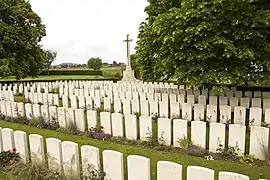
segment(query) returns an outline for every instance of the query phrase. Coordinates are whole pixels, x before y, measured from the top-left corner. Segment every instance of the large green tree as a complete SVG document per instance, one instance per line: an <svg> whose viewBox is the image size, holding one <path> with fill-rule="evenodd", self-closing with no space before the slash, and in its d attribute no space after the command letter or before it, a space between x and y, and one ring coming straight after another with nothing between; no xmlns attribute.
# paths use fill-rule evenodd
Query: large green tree
<svg viewBox="0 0 270 180"><path fill-rule="evenodd" d="M44 50L45 56L44 64L45 68L47 70L48 76L49 74L49 70L51 65L54 61L57 56L57 52L53 50Z"/></svg>
<svg viewBox="0 0 270 180"><path fill-rule="evenodd" d="M25 0L0 0L0 77L11 75L14 75L18 79L24 78L28 76L36 77L41 70L42 70L44 62L44 53L39 44L38 44L43 36L45 36L45 26L41 22L40 17L33 11L29 2Z"/></svg>
<svg viewBox="0 0 270 180"><path fill-rule="evenodd" d="M102 66L102 59L98 58L99 57L93 58L93 57L89 59L87 64L88 68L96 70L100 70L100 69Z"/></svg>
<svg viewBox="0 0 270 180"><path fill-rule="evenodd" d="M141 24L140 28L139 39L137 43L136 52L137 61L140 67L141 74L144 79L153 80L175 78L184 83L199 86L207 86L227 84L248 84L267 83L270 75L270 44L269 39L270 25L269 2L264 0L212 0L208 1L204 0L149 0L149 6L145 9L148 16L145 22Z"/></svg>

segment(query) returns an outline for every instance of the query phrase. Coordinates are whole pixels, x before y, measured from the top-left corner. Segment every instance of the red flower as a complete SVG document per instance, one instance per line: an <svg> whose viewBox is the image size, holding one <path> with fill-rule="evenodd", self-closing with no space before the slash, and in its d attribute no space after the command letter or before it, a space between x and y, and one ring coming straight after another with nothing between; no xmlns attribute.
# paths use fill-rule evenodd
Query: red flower
<svg viewBox="0 0 270 180"><path fill-rule="evenodd" d="M99 127L102 129L104 129L104 127L102 126Z"/></svg>
<svg viewBox="0 0 270 180"><path fill-rule="evenodd" d="M17 149L16 148L12 148L12 151L15 152L16 152Z"/></svg>

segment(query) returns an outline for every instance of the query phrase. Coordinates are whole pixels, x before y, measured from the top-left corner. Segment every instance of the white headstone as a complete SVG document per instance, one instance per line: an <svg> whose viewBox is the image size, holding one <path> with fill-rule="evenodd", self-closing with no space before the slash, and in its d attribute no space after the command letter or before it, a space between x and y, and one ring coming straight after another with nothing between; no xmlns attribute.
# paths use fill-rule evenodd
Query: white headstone
<svg viewBox="0 0 270 180"><path fill-rule="evenodd" d="M218 105L217 100L217 96L209 96L209 104L212 105Z"/></svg>
<svg viewBox="0 0 270 180"><path fill-rule="evenodd" d="M87 113L87 119L88 129L92 128L93 126L93 128L96 127L97 123L97 112L96 111L88 110Z"/></svg>
<svg viewBox="0 0 270 180"><path fill-rule="evenodd" d="M181 105L182 107L182 119L190 121L192 120L192 105L190 104L185 103Z"/></svg>
<svg viewBox="0 0 270 180"><path fill-rule="evenodd" d="M61 141L59 139L51 138L47 138L46 141L47 152L48 158L48 164L50 169L57 171L61 171L63 166L62 155Z"/></svg>
<svg viewBox="0 0 270 180"><path fill-rule="evenodd" d="M14 140L15 146L17 153L19 153L20 156L23 162L26 163L29 161L28 150L28 145L27 136L25 132L21 131L15 131L14 134Z"/></svg>
<svg viewBox="0 0 270 180"><path fill-rule="evenodd" d="M81 176L80 175L80 168L79 155L78 144L73 142L67 141L63 141L61 145L62 152L63 170L64 174L68 176L75 177Z"/></svg>
<svg viewBox="0 0 270 180"><path fill-rule="evenodd" d="M111 98L109 97L105 97L104 100L104 110L106 111L110 111L111 109Z"/></svg>
<svg viewBox="0 0 270 180"><path fill-rule="evenodd" d="M169 116L169 106L168 101L159 101L159 116L162 117L168 118Z"/></svg>
<svg viewBox="0 0 270 180"><path fill-rule="evenodd" d="M123 158L123 154L119 152L110 150L106 150L104 151L103 152L103 167L105 174L106 172L105 179L108 180L124 180L124 171Z"/></svg>
<svg viewBox="0 0 270 180"><path fill-rule="evenodd" d="M32 104L28 103L25 104L25 111L27 120L28 119L32 119L33 115Z"/></svg>
<svg viewBox="0 0 270 180"><path fill-rule="evenodd" d="M219 172L219 177L218 175L219 180L249 180L249 177L241 174L229 172Z"/></svg>
<svg viewBox="0 0 270 180"><path fill-rule="evenodd" d="M183 139L187 137L187 121L185 120L184 120L177 119L173 120L173 145L176 147L180 147L179 142L178 144L179 139Z"/></svg>
<svg viewBox="0 0 270 180"><path fill-rule="evenodd" d="M105 127L104 128L103 131L108 134L112 134L112 129L111 114L108 112L101 112L100 115L100 120L101 126Z"/></svg>
<svg viewBox="0 0 270 180"><path fill-rule="evenodd" d="M132 100L131 102L131 106L132 114L139 113L140 111L140 101L138 100Z"/></svg>
<svg viewBox="0 0 270 180"><path fill-rule="evenodd" d="M49 109L48 105L41 105L41 115L47 123L48 122L49 122L50 117L49 116Z"/></svg>
<svg viewBox="0 0 270 180"><path fill-rule="evenodd" d="M245 107L248 109L250 108L250 98L240 98L240 106Z"/></svg>
<svg viewBox="0 0 270 180"><path fill-rule="evenodd" d="M128 174L128 179L131 180L149 180L151 179L150 166L150 159L142 156L133 155L129 155L127 158Z"/></svg>
<svg viewBox="0 0 270 180"><path fill-rule="evenodd" d="M252 98L252 103L251 107L254 107L261 108L261 98Z"/></svg>
<svg viewBox="0 0 270 180"><path fill-rule="evenodd" d="M266 152L269 152L269 144L268 146L269 138L269 128L254 126L251 127L250 140L250 154L256 155L255 156L255 158L257 158L261 160L265 160L267 158L266 156Z"/></svg>
<svg viewBox="0 0 270 180"><path fill-rule="evenodd" d="M83 132L86 130L86 126L85 117L84 110L82 109L76 109L75 112L75 119L77 130Z"/></svg>
<svg viewBox="0 0 270 180"><path fill-rule="evenodd" d="M33 116L37 118L41 117L41 109L39 104L33 104Z"/></svg>
<svg viewBox="0 0 270 180"><path fill-rule="evenodd" d="M82 165L83 175L85 176L89 176L91 175L91 171L96 170L96 171L100 171L100 160L99 149L95 147L86 145L82 145L84 146L81 146L81 153Z"/></svg>
<svg viewBox="0 0 270 180"><path fill-rule="evenodd" d="M224 149L225 145L225 124L217 123L210 123L210 127L209 144L209 150L210 152L214 152L214 154L219 147L219 145L222 145Z"/></svg>
<svg viewBox="0 0 270 180"><path fill-rule="evenodd" d="M176 102L171 102L170 105L170 118L172 119L176 119L180 118L180 103Z"/></svg>
<svg viewBox="0 0 270 180"><path fill-rule="evenodd" d="M141 100L140 103L141 111L141 115L144 116L149 116L149 101L147 100Z"/></svg>
<svg viewBox="0 0 270 180"><path fill-rule="evenodd" d="M39 135L35 134L31 134L32 135L29 135L30 152L31 158L31 162L34 163L41 164L45 163L45 155L44 150L43 137Z"/></svg>
<svg viewBox="0 0 270 180"><path fill-rule="evenodd" d="M220 109L219 108L220 114L220 123L226 123L231 121L232 120L231 115L231 108L232 107L223 105L219 107Z"/></svg>
<svg viewBox="0 0 270 180"><path fill-rule="evenodd" d="M12 129L7 128L3 128L2 131L2 139L3 151L8 151L12 150L15 146L14 139L14 133Z"/></svg>
<svg viewBox="0 0 270 180"><path fill-rule="evenodd" d="M214 180L214 170L209 169L207 168L196 166L188 166L187 169L187 180Z"/></svg>
<svg viewBox="0 0 270 180"><path fill-rule="evenodd" d="M159 116L158 103L158 101L149 101L150 109L150 115L151 117L158 116Z"/></svg>
<svg viewBox="0 0 270 180"><path fill-rule="evenodd" d="M25 107L23 103L17 103L18 112L18 116L23 117L25 117Z"/></svg>
<svg viewBox="0 0 270 180"><path fill-rule="evenodd" d="M121 99L117 99L119 98L115 99L114 100L114 112L121 113L122 113L122 106Z"/></svg>
<svg viewBox="0 0 270 180"><path fill-rule="evenodd" d="M236 124L245 125L246 117L246 109L247 108L243 107L237 106L239 107L235 107L234 114L234 124Z"/></svg>
<svg viewBox="0 0 270 180"><path fill-rule="evenodd" d="M138 134L137 121L137 117L134 115L126 115L125 118L125 134L127 139L133 140L137 140L138 138Z"/></svg>
<svg viewBox="0 0 270 180"><path fill-rule="evenodd" d="M131 104L130 100L126 99L124 99L123 101L122 99L123 105L123 113L124 115L128 115L131 114Z"/></svg>
<svg viewBox="0 0 270 180"><path fill-rule="evenodd" d="M75 110L72 108L66 108L66 119L67 127L70 127L72 125L76 125L75 118Z"/></svg>
<svg viewBox="0 0 270 180"><path fill-rule="evenodd" d="M50 122L58 122L58 115L57 106L49 106L49 118Z"/></svg>
<svg viewBox="0 0 270 180"><path fill-rule="evenodd" d="M119 113L112 113L112 132L113 136L118 136L123 137L124 135L124 130L123 119L123 115Z"/></svg>
<svg viewBox="0 0 270 180"><path fill-rule="evenodd" d="M157 180L182 180L182 165L173 162L163 161L159 161L157 164Z"/></svg>
<svg viewBox="0 0 270 180"><path fill-rule="evenodd" d="M262 124L262 110L261 108L257 108L251 107L253 108L250 108L249 120L249 124L253 126L261 126Z"/></svg>
<svg viewBox="0 0 270 180"><path fill-rule="evenodd" d="M197 145L201 147L201 148L205 148L206 146L206 122L198 121L192 121L191 124L191 139L194 145Z"/></svg>
<svg viewBox="0 0 270 180"><path fill-rule="evenodd" d="M235 124L231 124L229 127L229 139L228 143L230 147L238 147L240 150L239 154L243 154L245 151L245 138L246 130L246 126L242 125Z"/></svg>
<svg viewBox="0 0 270 180"><path fill-rule="evenodd" d="M142 140L146 140L147 137L149 137L149 133L152 134L152 121L151 117L144 116L140 116L139 120L140 122L139 121L140 127L140 139Z"/></svg>
<svg viewBox="0 0 270 180"><path fill-rule="evenodd" d="M195 104L194 107L194 121L200 121L205 119L205 106L202 104Z"/></svg>
<svg viewBox="0 0 270 180"><path fill-rule="evenodd" d="M217 106L215 105L207 105L207 108L206 117L209 122L217 122Z"/></svg>
<svg viewBox="0 0 270 180"><path fill-rule="evenodd" d="M160 143L164 143L166 145L170 146L171 144L171 138L172 126L171 128L172 124L171 119L165 118L158 118L158 137L159 139L163 139L164 142L160 142Z"/></svg>
<svg viewBox="0 0 270 180"><path fill-rule="evenodd" d="M67 127L66 118L66 111L65 107L58 107L58 118L59 126L62 128L66 128Z"/></svg>

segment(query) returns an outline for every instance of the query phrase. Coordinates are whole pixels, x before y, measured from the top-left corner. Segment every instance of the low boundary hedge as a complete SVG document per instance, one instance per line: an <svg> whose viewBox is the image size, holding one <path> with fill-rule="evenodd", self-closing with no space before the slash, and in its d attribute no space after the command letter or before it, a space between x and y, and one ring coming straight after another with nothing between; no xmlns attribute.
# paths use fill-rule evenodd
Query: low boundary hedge
<svg viewBox="0 0 270 180"><path fill-rule="evenodd" d="M102 76L102 71L98 70L49 70L49 75L89 75ZM40 75L46 75L44 76L48 75L48 72L47 71L42 71Z"/></svg>

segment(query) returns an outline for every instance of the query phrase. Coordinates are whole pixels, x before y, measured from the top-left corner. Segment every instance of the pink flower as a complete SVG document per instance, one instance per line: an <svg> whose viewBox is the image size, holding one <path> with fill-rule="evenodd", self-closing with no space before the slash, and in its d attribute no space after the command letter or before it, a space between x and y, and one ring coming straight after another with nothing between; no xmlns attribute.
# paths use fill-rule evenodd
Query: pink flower
<svg viewBox="0 0 270 180"><path fill-rule="evenodd" d="M17 149L16 148L12 148L12 151L15 152L16 152Z"/></svg>

